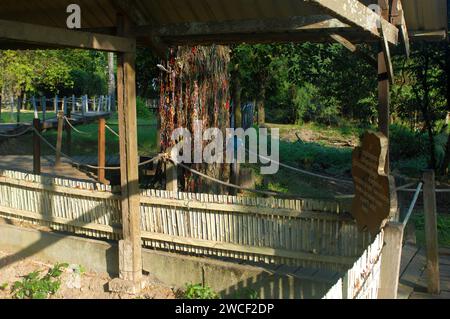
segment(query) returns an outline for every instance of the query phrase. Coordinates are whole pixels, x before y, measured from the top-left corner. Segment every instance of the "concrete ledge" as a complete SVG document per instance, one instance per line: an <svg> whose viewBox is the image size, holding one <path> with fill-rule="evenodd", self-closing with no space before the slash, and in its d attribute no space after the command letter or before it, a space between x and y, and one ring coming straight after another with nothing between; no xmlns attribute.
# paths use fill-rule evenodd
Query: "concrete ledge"
<svg viewBox="0 0 450 319"><path fill-rule="evenodd" d="M311 298L321 298L332 285L328 282L301 278L297 276L283 273L278 273L272 269L245 265L206 258L201 258L157 251L143 249L143 263L144 269L165 284L178 288L183 288L186 283L202 283L207 285L224 297L249 298L251 293L256 292L260 298L294 298L298 299ZM50 263L65 262L83 265L86 269L99 273L107 273L112 276L118 276L118 249L116 243L101 241L13 226L0 224L0 249L15 253L12 261L28 257L33 257Z"/></svg>

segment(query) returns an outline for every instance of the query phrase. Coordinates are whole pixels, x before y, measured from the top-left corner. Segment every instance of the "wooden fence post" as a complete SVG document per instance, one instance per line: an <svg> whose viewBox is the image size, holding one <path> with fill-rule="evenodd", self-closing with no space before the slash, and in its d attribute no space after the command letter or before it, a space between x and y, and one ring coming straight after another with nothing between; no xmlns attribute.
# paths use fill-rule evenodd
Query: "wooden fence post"
<svg viewBox="0 0 450 319"><path fill-rule="evenodd" d="M56 152L55 163L55 167L59 166L61 163L61 159L62 139L63 135L64 119L64 115L63 111L59 111L57 117L58 115L58 122L57 137Z"/></svg>
<svg viewBox="0 0 450 319"><path fill-rule="evenodd" d="M37 116L33 121L33 126L35 130L36 130L33 135L33 172L36 176L41 174L41 140L36 131L41 135L41 122L40 120Z"/></svg>
<svg viewBox="0 0 450 319"><path fill-rule="evenodd" d="M396 299L398 290L402 249L403 233L403 224L395 222L389 222L384 229L384 240L385 246L383 247L381 263L380 286L378 293L378 299Z"/></svg>
<svg viewBox="0 0 450 319"><path fill-rule="evenodd" d="M104 184L108 183L105 177L105 171L104 167L106 166L106 141L105 134L106 122L105 118L101 118L99 119L98 128L98 167L99 165L98 172L98 181L103 184Z"/></svg>
<svg viewBox="0 0 450 319"><path fill-rule="evenodd" d="M440 294L440 284L439 261L438 233L437 230L437 207L436 202L435 179L435 174L434 170L426 170L423 175L424 187L424 193L423 191L424 201L425 227L427 262L428 292L432 294Z"/></svg>
<svg viewBox="0 0 450 319"><path fill-rule="evenodd" d="M169 191L174 192L178 192L178 184L177 167L175 164L170 161L167 161L165 165L166 177L166 190Z"/></svg>
<svg viewBox="0 0 450 319"><path fill-rule="evenodd" d="M71 150L72 134L72 130L71 126L67 123L65 126L66 136L66 151L69 156L71 156ZM73 105L72 108L67 105L66 111L66 115L67 121L70 121L71 117L71 116Z"/></svg>

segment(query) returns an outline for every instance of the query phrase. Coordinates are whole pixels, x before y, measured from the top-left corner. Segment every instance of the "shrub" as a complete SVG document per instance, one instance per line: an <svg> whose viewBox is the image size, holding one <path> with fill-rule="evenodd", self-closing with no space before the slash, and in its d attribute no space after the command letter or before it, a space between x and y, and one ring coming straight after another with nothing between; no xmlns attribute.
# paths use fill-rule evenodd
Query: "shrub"
<svg viewBox="0 0 450 319"><path fill-rule="evenodd" d="M146 103L145 99L141 98L142 97L137 97L137 102L136 100L137 106L137 114L138 118L147 119L151 118L151 112Z"/></svg>
<svg viewBox="0 0 450 319"><path fill-rule="evenodd" d="M201 284L189 284L186 286L186 290L184 296L187 299L217 299L218 295L209 287Z"/></svg>
<svg viewBox="0 0 450 319"><path fill-rule="evenodd" d="M62 274L64 269L68 267L68 264L57 264L47 272L47 274L42 277L40 275L41 271L35 271L27 275L20 281L15 282L12 287L12 291L14 298L21 299L43 299L48 298L49 295L54 295L59 289L61 285L60 277Z"/></svg>

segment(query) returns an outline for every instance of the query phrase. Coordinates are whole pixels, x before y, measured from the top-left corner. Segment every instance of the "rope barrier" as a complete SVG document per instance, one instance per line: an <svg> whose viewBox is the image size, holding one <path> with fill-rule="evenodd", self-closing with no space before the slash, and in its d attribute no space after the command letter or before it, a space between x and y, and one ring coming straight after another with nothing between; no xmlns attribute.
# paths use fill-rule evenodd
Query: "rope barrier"
<svg viewBox="0 0 450 319"><path fill-rule="evenodd" d="M415 192L414 196L407 213L403 223L404 228L407 224L411 216L420 193L422 189L423 184L424 183L420 182L415 191Z"/></svg>
<svg viewBox="0 0 450 319"><path fill-rule="evenodd" d="M4 134L0 133L0 137L11 138L19 137L24 135L29 132L29 131L33 129L33 127L27 127L23 132L14 134Z"/></svg>
<svg viewBox="0 0 450 319"><path fill-rule="evenodd" d="M271 159L266 157L259 154L257 154L246 149L246 151L250 154L256 155L260 157L260 159L265 159L266 161L270 161L280 166L302 174L307 175L318 178L329 180L334 182L345 183L349 185L353 185L353 182L349 180L335 178L328 176L323 175L314 173L294 167Z"/></svg>
<svg viewBox="0 0 450 319"><path fill-rule="evenodd" d="M83 135L92 135L89 133L78 130L75 126L71 124L69 119L65 116L64 117L65 120L71 128L76 132Z"/></svg>
<svg viewBox="0 0 450 319"><path fill-rule="evenodd" d="M95 166L87 164L80 163L78 162L68 155L62 152L60 152L61 155L67 159L74 165L78 167L85 167L90 168L96 170L100 169L109 170L119 170L121 169L120 165L119 167L103 167ZM55 152L58 152L56 148L46 139L33 127L34 128L32 128L39 138ZM146 161L139 163L138 166L143 166L157 161L165 156L165 154L158 154L158 155Z"/></svg>
<svg viewBox="0 0 450 319"><path fill-rule="evenodd" d="M209 176L196 170L189 167L181 163L177 163L170 158L171 157L166 156L165 159L167 159L174 163L175 165L179 166L192 173L216 183L230 188L246 191L257 194L268 196L278 196L276 197L295 199L303 200L306 198L296 194L282 193L274 191L266 191L253 189L233 184L226 182L220 180ZM308 197L311 199L320 199L325 200L331 198L323 197ZM339 199L337 196L335 199Z"/></svg>
<svg viewBox="0 0 450 319"><path fill-rule="evenodd" d="M105 126L111 133L120 138L120 135L117 133L110 127L106 124Z"/></svg>

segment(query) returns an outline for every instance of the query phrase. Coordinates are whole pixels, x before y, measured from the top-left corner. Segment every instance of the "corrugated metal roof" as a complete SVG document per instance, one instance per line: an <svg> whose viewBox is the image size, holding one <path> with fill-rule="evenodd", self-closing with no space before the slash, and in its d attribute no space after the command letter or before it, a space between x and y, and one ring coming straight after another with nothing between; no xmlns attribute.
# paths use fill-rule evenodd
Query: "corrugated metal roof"
<svg viewBox="0 0 450 319"><path fill-rule="evenodd" d="M321 10L306 1L294 0L135 0L136 13L140 18L140 24L144 24L156 26L189 22L205 22L275 18L281 19L296 16L323 15ZM82 28L100 28L116 26L116 12L119 11L114 0L1 0L0 11L0 19L14 20L24 22L65 28L67 16L66 9L68 5L75 2L82 7ZM409 31L428 31L447 30L447 0L402 0ZM364 4L377 3L377 0L361 0Z"/></svg>

